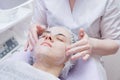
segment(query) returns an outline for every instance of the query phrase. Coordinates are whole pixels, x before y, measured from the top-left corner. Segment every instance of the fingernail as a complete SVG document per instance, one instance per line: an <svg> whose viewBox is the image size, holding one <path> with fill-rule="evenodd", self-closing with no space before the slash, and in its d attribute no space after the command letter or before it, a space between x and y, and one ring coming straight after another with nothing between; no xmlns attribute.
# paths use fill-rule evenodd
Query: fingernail
<svg viewBox="0 0 120 80"><path fill-rule="evenodd" d="M66 47L65 51L67 51L69 49Z"/></svg>
<svg viewBox="0 0 120 80"><path fill-rule="evenodd" d="M69 50L71 48L69 47L66 49Z"/></svg>
<svg viewBox="0 0 120 80"><path fill-rule="evenodd" d="M32 49L31 45L30 47L29 45L29 51L33 50Z"/></svg>
<svg viewBox="0 0 120 80"><path fill-rule="evenodd" d="M35 43L36 43L40 40L37 39Z"/></svg>
<svg viewBox="0 0 120 80"><path fill-rule="evenodd" d="M65 53L67 50L67 48L65 48Z"/></svg>
<svg viewBox="0 0 120 80"><path fill-rule="evenodd" d="M66 56L69 56L70 53L68 52L66 52Z"/></svg>
<svg viewBox="0 0 120 80"><path fill-rule="evenodd" d="M27 49L27 48L25 48L24 50L26 53Z"/></svg>
<svg viewBox="0 0 120 80"><path fill-rule="evenodd" d="M88 60L83 58L84 61L86 61Z"/></svg>
<svg viewBox="0 0 120 80"><path fill-rule="evenodd" d="M71 59L72 61L76 60L75 57L72 56Z"/></svg>
<svg viewBox="0 0 120 80"><path fill-rule="evenodd" d="M67 56L68 56L67 52L66 55Z"/></svg>
<svg viewBox="0 0 120 80"><path fill-rule="evenodd" d="M33 48L31 47L30 51L33 51Z"/></svg>

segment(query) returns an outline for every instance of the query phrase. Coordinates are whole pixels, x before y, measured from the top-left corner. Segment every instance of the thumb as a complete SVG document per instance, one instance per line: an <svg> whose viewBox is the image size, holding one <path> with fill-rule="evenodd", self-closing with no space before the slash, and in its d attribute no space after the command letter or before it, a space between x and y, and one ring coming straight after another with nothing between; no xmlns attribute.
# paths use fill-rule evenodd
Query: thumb
<svg viewBox="0 0 120 80"><path fill-rule="evenodd" d="M84 37L85 33L83 28L80 28L79 33L79 37L80 39Z"/></svg>
<svg viewBox="0 0 120 80"><path fill-rule="evenodd" d="M46 28L47 27L38 25L36 26L37 28L37 32L38 34L42 34L43 32L43 30L44 32Z"/></svg>

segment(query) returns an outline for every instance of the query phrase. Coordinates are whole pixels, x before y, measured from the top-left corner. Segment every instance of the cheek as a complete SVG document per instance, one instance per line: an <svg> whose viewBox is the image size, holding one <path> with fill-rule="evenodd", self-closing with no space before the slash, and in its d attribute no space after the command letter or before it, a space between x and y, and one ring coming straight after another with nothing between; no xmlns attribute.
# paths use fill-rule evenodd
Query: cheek
<svg viewBox="0 0 120 80"><path fill-rule="evenodd" d="M61 43L62 44L55 44L55 46L54 47L56 52L60 54L60 52L63 56L62 52L63 53L65 54L66 45Z"/></svg>
<svg viewBox="0 0 120 80"><path fill-rule="evenodd" d="M45 46L39 45L42 43L39 42L35 45L34 50L34 55L39 56L44 55L48 55L46 54L50 52L50 48Z"/></svg>
<svg viewBox="0 0 120 80"><path fill-rule="evenodd" d="M56 51L55 49L54 52L55 53L53 58L55 62L55 64L59 65L64 64L65 60L66 62L66 58L65 53L66 55L65 50L65 46L62 46L58 45L59 47L58 49L56 45L56 49L55 47Z"/></svg>
<svg viewBox="0 0 120 80"><path fill-rule="evenodd" d="M67 54L65 52L66 46L67 45L63 44L58 43L60 44L55 44L53 49L52 52L54 56L55 60L60 63L63 63L66 58L65 54ZM59 61L60 61L61 62L59 62Z"/></svg>

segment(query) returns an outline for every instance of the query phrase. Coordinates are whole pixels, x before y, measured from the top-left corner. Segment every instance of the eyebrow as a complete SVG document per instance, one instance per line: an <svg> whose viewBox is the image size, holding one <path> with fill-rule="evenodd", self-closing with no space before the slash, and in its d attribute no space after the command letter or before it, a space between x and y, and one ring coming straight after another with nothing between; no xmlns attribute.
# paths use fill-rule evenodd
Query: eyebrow
<svg viewBox="0 0 120 80"><path fill-rule="evenodd" d="M60 35L67 38L64 34L60 33L59 33L55 35ZM45 31L42 33L51 33L51 31Z"/></svg>
<svg viewBox="0 0 120 80"><path fill-rule="evenodd" d="M60 35L66 37L64 34L59 33L56 35Z"/></svg>
<svg viewBox="0 0 120 80"><path fill-rule="evenodd" d="M52 33L49 31L45 31L42 33Z"/></svg>

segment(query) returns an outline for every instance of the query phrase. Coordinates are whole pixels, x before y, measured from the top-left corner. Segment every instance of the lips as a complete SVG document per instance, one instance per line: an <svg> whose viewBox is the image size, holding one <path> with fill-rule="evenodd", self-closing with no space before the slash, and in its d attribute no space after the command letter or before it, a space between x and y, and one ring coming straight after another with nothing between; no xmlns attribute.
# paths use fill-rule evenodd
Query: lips
<svg viewBox="0 0 120 80"><path fill-rule="evenodd" d="M39 45L42 45L52 47L52 45L51 44L47 42L44 42Z"/></svg>

